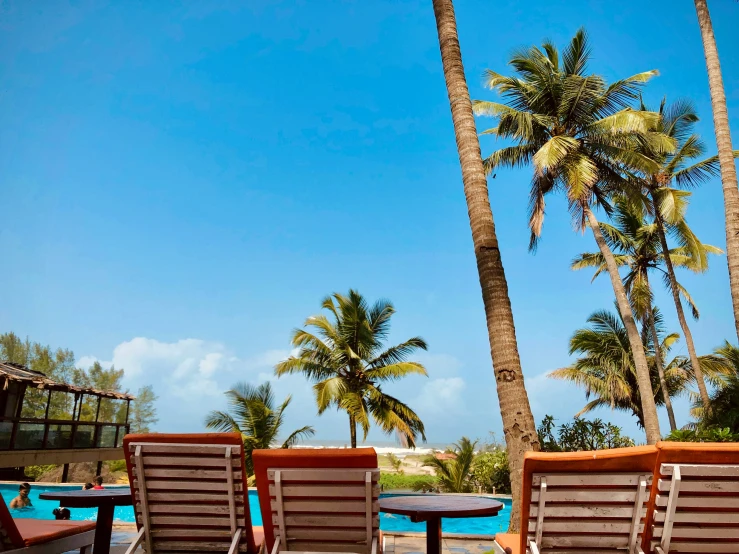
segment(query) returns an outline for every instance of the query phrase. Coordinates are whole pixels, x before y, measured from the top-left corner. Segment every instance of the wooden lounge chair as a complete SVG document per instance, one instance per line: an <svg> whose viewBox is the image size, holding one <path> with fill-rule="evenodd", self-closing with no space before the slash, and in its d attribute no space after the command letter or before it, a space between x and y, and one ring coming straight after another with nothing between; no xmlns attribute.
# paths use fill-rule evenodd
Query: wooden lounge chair
<svg viewBox="0 0 739 554"><path fill-rule="evenodd" d="M659 442L658 446L657 471L658 480L650 501L650 547L655 554L683 553L739 553L739 443L689 443Z"/></svg>
<svg viewBox="0 0 739 554"><path fill-rule="evenodd" d="M265 545L272 554L280 552L336 552L360 554L377 554L381 549L381 535L379 529L379 473L375 449L266 450L254 452L254 466L265 534Z"/></svg>
<svg viewBox="0 0 739 554"><path fill-rule="evenodd" d="M73 550L80 549L81 554L89 553L94 542L95 528L95 522L61 520L13 519L2 497L0 497L0 550L5 554L59 554Z"/></svg>
<svg viewBox="0 0 739 554"><path fill-rule="evenodd" d="M587 452L561 453L527 453L524 462L522 505L522 534L498 534L495 539L500 548L511 554L587 553L614 554L643 554L642 544L657 452L654 446Z"/></svg>
<svg viewBox="0 0 739 554"><path fill-rule="evenodd" d="M252 528L249 508L247 480L241 435L237 433L184 434L166 434L127 435L124 439L124 450L139 532L127 552L132 554L142 542L148 554L176 551L219 552L256 554L262 541L261 528Z"/></svg>

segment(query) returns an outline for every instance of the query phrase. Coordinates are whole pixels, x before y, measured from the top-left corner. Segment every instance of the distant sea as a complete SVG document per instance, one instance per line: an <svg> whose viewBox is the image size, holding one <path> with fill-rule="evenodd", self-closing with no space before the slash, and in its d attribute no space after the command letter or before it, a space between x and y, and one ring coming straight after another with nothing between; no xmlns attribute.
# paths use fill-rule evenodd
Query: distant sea
<svg viewBox="0 0 739 554"><path fill-rule="evenodd" d="M392 453L400 457L408 455L422 455L431 453L437 451L444 451L451 445L447 443L421 443L416 449L406 448L394 441L377 441L373 440L365 443L358 443L357 447L373 447L378 454L383 454ZM293 448L349 448L349 441L331 440L308 440L297 445Z"/></svg>

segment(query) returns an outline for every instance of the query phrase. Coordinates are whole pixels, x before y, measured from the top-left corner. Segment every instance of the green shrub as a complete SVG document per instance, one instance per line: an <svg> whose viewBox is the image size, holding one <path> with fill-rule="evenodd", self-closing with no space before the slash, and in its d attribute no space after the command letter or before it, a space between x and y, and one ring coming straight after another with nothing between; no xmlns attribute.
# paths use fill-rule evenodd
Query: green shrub
<svg viewBox="0 0 739 554"><path fill-rule="evenodd" d="M726 428L710 427L712 428L694 430L688 429L681 429L673 431L665 437L665 441L690 442L739 442L739 433L736 434L732 433L730 428Z"/></svg>
<svg viewBox="0 0 739 554"><path fill-rule="evenodd" d="M509 494L511 490L510 474L507 453L504 449L490 452L484 452L476 456L473 462L472 469L472 479L476 485L482 487L483 491L489 493L494 493Z"/></svg>
<svg viewBox="0 0 739 554"><path fill-rule="evenodd" d="M126 472L126 464L125 460L113 460L106 462L108 469L111 473L118 472Z"/></svg>
<svg viewBox="0 0 739 554"><path fill-rule="evenodd" d="M417 490L424 486L431 488L435 487L436 480L433 476L427 475L408 475L393 473L389 473L381 472L380 483L383 490Z"/></svg>
<svg viewBox="0 0 739 554"><path fill-rule="evenodd" d="M24 471L25 475L34 480L38 480L39 476L40 476L58 467L57 465L37 465L33 466L26 466Z"/></svg>

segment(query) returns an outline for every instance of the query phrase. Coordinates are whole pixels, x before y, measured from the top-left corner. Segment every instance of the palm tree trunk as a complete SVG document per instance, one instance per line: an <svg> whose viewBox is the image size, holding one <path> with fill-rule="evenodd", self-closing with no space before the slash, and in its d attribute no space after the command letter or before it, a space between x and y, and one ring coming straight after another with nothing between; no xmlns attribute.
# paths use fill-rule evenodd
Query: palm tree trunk
<svg viewBox="0 0 739 554"><path fill-rule="evenodd" d="M433 0L443 68L451 110L462 176L485 311L492 359L502 420L509 459L513 500L510 527L511 532L518 532L520 525L520 501L523 460L526 451L539 450L539 441L523 378L510 299L490 205L486 180L472 107L463 67L452 0Z"/></svg>
<svg viewBox="0 0 739 554"><path fill-rule="evenodd" d="M356 422L354 416L350 415L349 417L350 425L350 432L351 448L357 448Z"/></svg>
<svg viewBox="0 0 739 554"><path fill-rule="evenodd" d="M671 431L677 430L676 422L670 396L667 388L659 338L656 327L653 310L650 304L647 315L648 323L654 345L655 363L658 373L666 410L667 410Z"/></svg>
<svg viewBox="0 0 739 554"><path fill-rule="evenodd" d="M619 311L624 322L633 356L640 396L647 442L649 444L655 444L661 438L657 413L648 365L642 341L634 319L631 307L613 255L604 238L600 229L598 221L590 208L586 206L584 210L597 244L604 258L612 284Z"/></svg>
<svg viewBox="0 0 739 554"><path fill-rule="evenodd" d="M724 199L727 261L729 270L729 278L737 336L739 337L739 186L731 141L726 99L717 48L711 20L706 0L694 0L701 32L707 68L714 123L720 166ZM702 401L706 402L701 391Z"/></svg>
<svg viewBox="0 0 739 554"><path fill-rule="evenodd" d="M678 318L686 343L690 359L703 405L707 410L710 405L710 402L698 356L696 352L691 332L688 326L679 294L679 290L672 262L669 253L669 248L667 242L663 220L654 190L652 190L651 195L657 228L663 256L667 270L670 283L670 287Z"/></svg>

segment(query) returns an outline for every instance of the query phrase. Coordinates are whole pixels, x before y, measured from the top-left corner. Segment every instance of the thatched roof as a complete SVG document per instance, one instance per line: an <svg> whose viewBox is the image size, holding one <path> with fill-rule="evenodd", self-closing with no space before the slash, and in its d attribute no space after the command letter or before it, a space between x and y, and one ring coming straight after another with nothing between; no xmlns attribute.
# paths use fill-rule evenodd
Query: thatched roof
<svg viewBox="0 0 739 554"><path fill-rule="evenodd" d="M91 388L80 387L64 383L59 383L50 379L44 374L40 372L32 370L20 364L0 361L0 378L5 377L5 389L9 381L16 381L40 389L90 395L99 397L123 400L133 400L136 398L129 394L112 391L103 391Z"/></svg>

